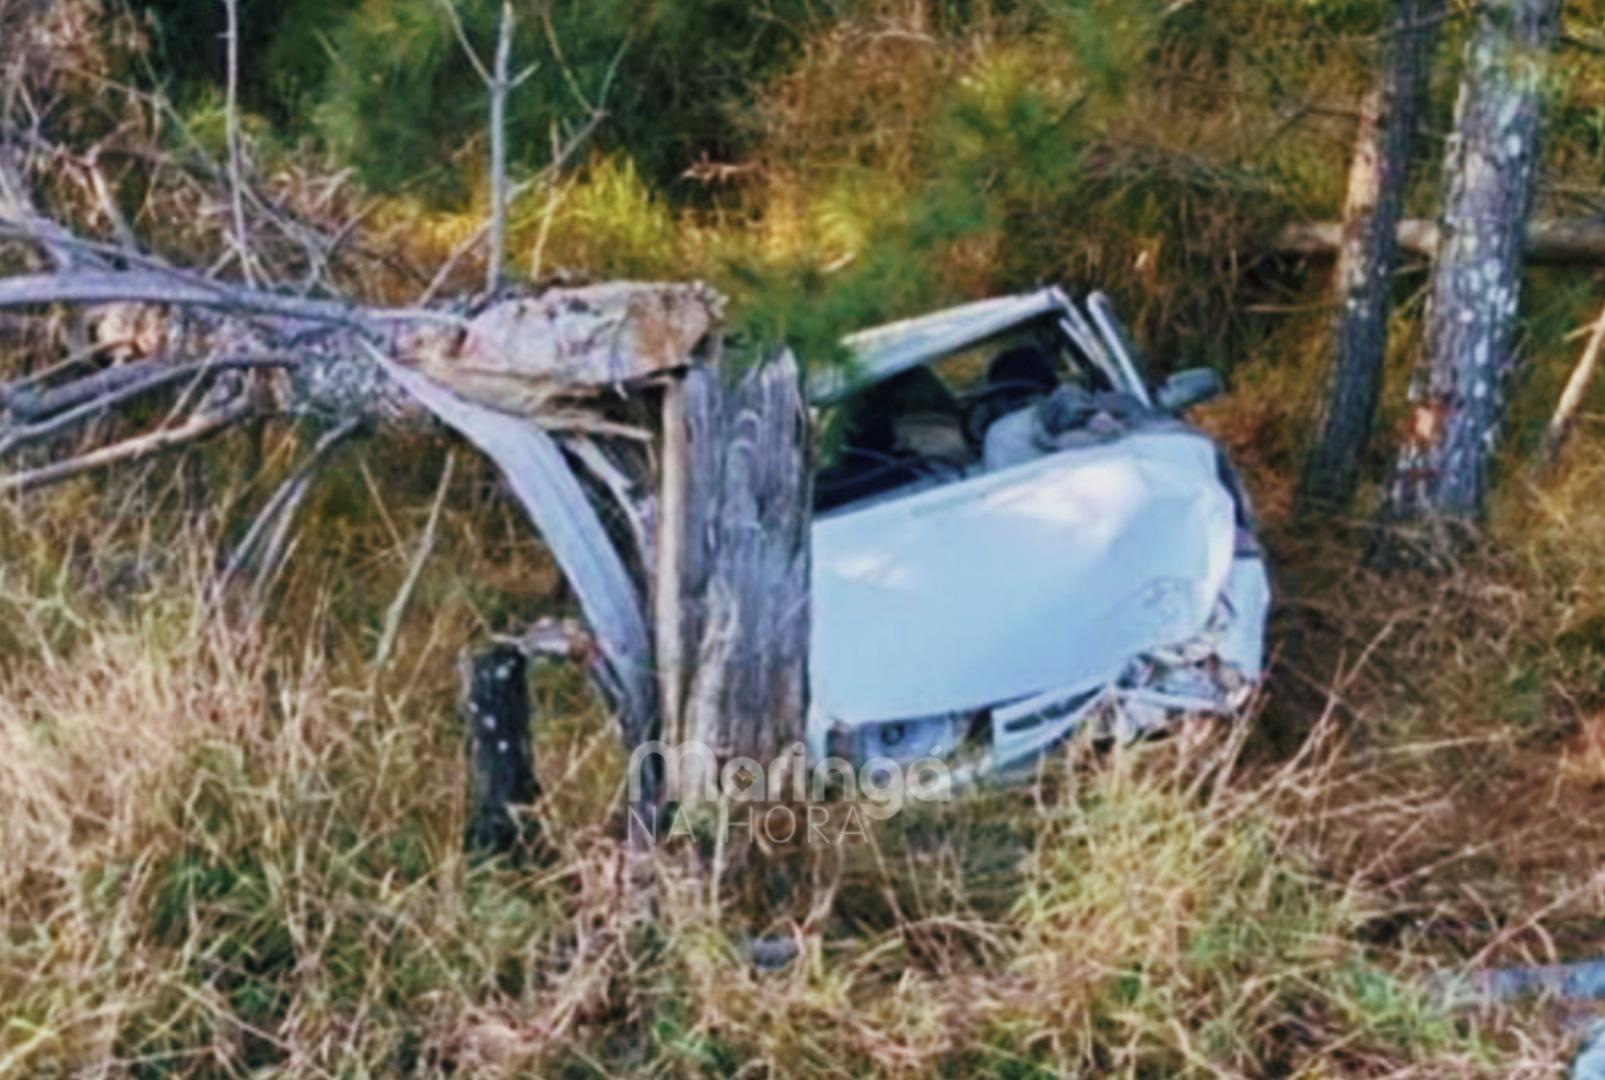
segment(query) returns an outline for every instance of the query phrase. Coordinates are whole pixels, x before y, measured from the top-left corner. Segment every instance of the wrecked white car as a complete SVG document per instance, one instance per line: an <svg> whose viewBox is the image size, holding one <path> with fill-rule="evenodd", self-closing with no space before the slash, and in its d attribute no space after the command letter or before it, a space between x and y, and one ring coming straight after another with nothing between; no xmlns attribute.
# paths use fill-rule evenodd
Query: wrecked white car
<svg viewBox="0 0 1605 1080"><path fill-rule="evenodd" d="M1105 297L1093 293L1083 309L1054 287L1030 294L986 301L857 334L846 342L855 361L845 369L816 372L808 396L837 443L833 462L816 474L808 738L810 756L909 761L929 755L969 761L980 774L1019 767L1078 730L1123 740L1157 732L1183 714L1230 714L1244 703L1260 677L1269 586L1250 506L1222 450L1178 414L1220 390L1219 378L1206 368L1183 371L1152 389Z"/></svg>

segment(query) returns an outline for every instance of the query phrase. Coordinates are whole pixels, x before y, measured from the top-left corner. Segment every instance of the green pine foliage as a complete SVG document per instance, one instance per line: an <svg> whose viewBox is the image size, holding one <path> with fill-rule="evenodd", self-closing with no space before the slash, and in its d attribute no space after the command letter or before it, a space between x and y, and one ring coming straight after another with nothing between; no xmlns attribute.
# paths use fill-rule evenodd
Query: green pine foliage
<svg viewBox="0 0 1605 1080"><path fill-rule="evenodd" d="M517 2L513 70L536 64L535 72L510 100L508 133L517 166L529 171L549 161L554 131L559 137L600 107L609 115L596 144L625 150L645 176L668 188L701 155L727 156L741 149L734 117L766 75L787 60L808 25L813 5L797 0L758 7L741 0L683 0L649 3L633 0L561 0L550 3ZM329 38L327 71L314 115L316 130L372 184L383 189L424 182L449 195L462 177L461 154L484 144L485 89L453 33L439 0L398 0L360 5L348 14ZM462 0L455 5L470 41L487 64L493 54L500 6L497 0Z"/></svg>

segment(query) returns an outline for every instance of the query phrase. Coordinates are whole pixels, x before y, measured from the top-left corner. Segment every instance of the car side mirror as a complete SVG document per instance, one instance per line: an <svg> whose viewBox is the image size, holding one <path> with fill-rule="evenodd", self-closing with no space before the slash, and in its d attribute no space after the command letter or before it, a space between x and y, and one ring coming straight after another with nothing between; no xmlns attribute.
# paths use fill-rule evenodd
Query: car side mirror
<svg viewBox="0 0 1605 1080"><path fill-rule="evenodd" d="M1164 411L1177 413L1218 396L1224 392L1224 383L1219 373L1212 368L1201 367L1185 369L1170 375L1158 389L1156 395L1156 405Z"/></svg>

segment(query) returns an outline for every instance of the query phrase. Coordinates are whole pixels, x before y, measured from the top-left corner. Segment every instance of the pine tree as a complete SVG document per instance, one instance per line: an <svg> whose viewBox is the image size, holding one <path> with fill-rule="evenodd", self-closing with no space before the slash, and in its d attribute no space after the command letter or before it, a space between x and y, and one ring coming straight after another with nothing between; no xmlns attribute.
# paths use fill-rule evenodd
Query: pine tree
<svg viewBox="0 0 1605 1080"><path fill-rule="evenodd" d="M761 9L742 0L554 0L549 4L520 0L514 4L518 32L512 53L538 64L533 76L508 102L510 165L539 168L550 156L553 134L601 109L607 116L593 143L602 151L621 150L657 185L669 185L702 156L728 161L744 135L734 117L763 79L792 55L798 36L816 17L808 0L777 0ZM463 180L452 159L472 141L483 137L484 88L460 49L440 0L394 0L357 6L330 36L334 52L316 109L318 129L373 187L387 188L434 176L437 188ZM483 56L492 55L501 0L451 0L470 40Z"/></svg>
<svg viewBox="0 0 1605 1080"><path fill-rule="evenodd" d="M1445 192L1440 245L1433 270L1425 352L1411 385L1408 423L1393 472L1385 513L1389 519L1450 524L1440 541L1465 532L1482 512L1488 488L1490 462L1504 422L1507 385L1514 363L1512 340L1519 300L1526 221L1532 201L1538 162L1538 141L1547 56L1558 31L1559 0L1491 0L1482 9L1468 49L1444 171Z"/></svg>
<svg viewBox="0 0 1605 1080"><path fill-rule="evenodd" d="M1384 361L1397 228L1405 191L1410 148L1443 0L1396 0L1381 55L1379 84L1362 104L1360 128L1350 173L1342 244L1334 277L1337 309L1333 348L1316 436L1306 460L1299 493L1301 510L1340 509L1354 496L1360 456L1372 430Z"/></svg>

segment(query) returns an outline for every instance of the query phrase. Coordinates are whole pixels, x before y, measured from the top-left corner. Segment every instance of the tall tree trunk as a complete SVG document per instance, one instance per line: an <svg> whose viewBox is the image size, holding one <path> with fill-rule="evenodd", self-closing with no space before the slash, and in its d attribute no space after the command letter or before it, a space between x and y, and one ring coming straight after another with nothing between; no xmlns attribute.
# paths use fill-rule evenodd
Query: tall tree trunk
<svg viewBox="0 0 1605 1080"><path fill-rule="evenodd" d="M1359 458L1371 433L1385 354L1391 279L1397 245L1397 230L1406 184L1410 148L1443 0L1394 0L1391 20L1381 53L1379 84L1362 105L1360 125L1349 178L1341 245L1335 276L1337 312L1334 345L1315 439L1307 457L1299 494L1300 512L1342 508L1352 497L1356 484Z"/></svg>
<svg viewBox="0 0 1605 1080"><path fill-rule="evenodd" d="M1557 31L1560 0L1491 0L1482 7L1468 51L1446 157L1443 236L1431 283L1426 348L1411 384L1409 416L1391 481L1385 518L1445 525L1439 543L1468 532L1483 511L1491 456L1503 424L1526 229L1538 162L1538 138L1547 56Z"/></svg>

